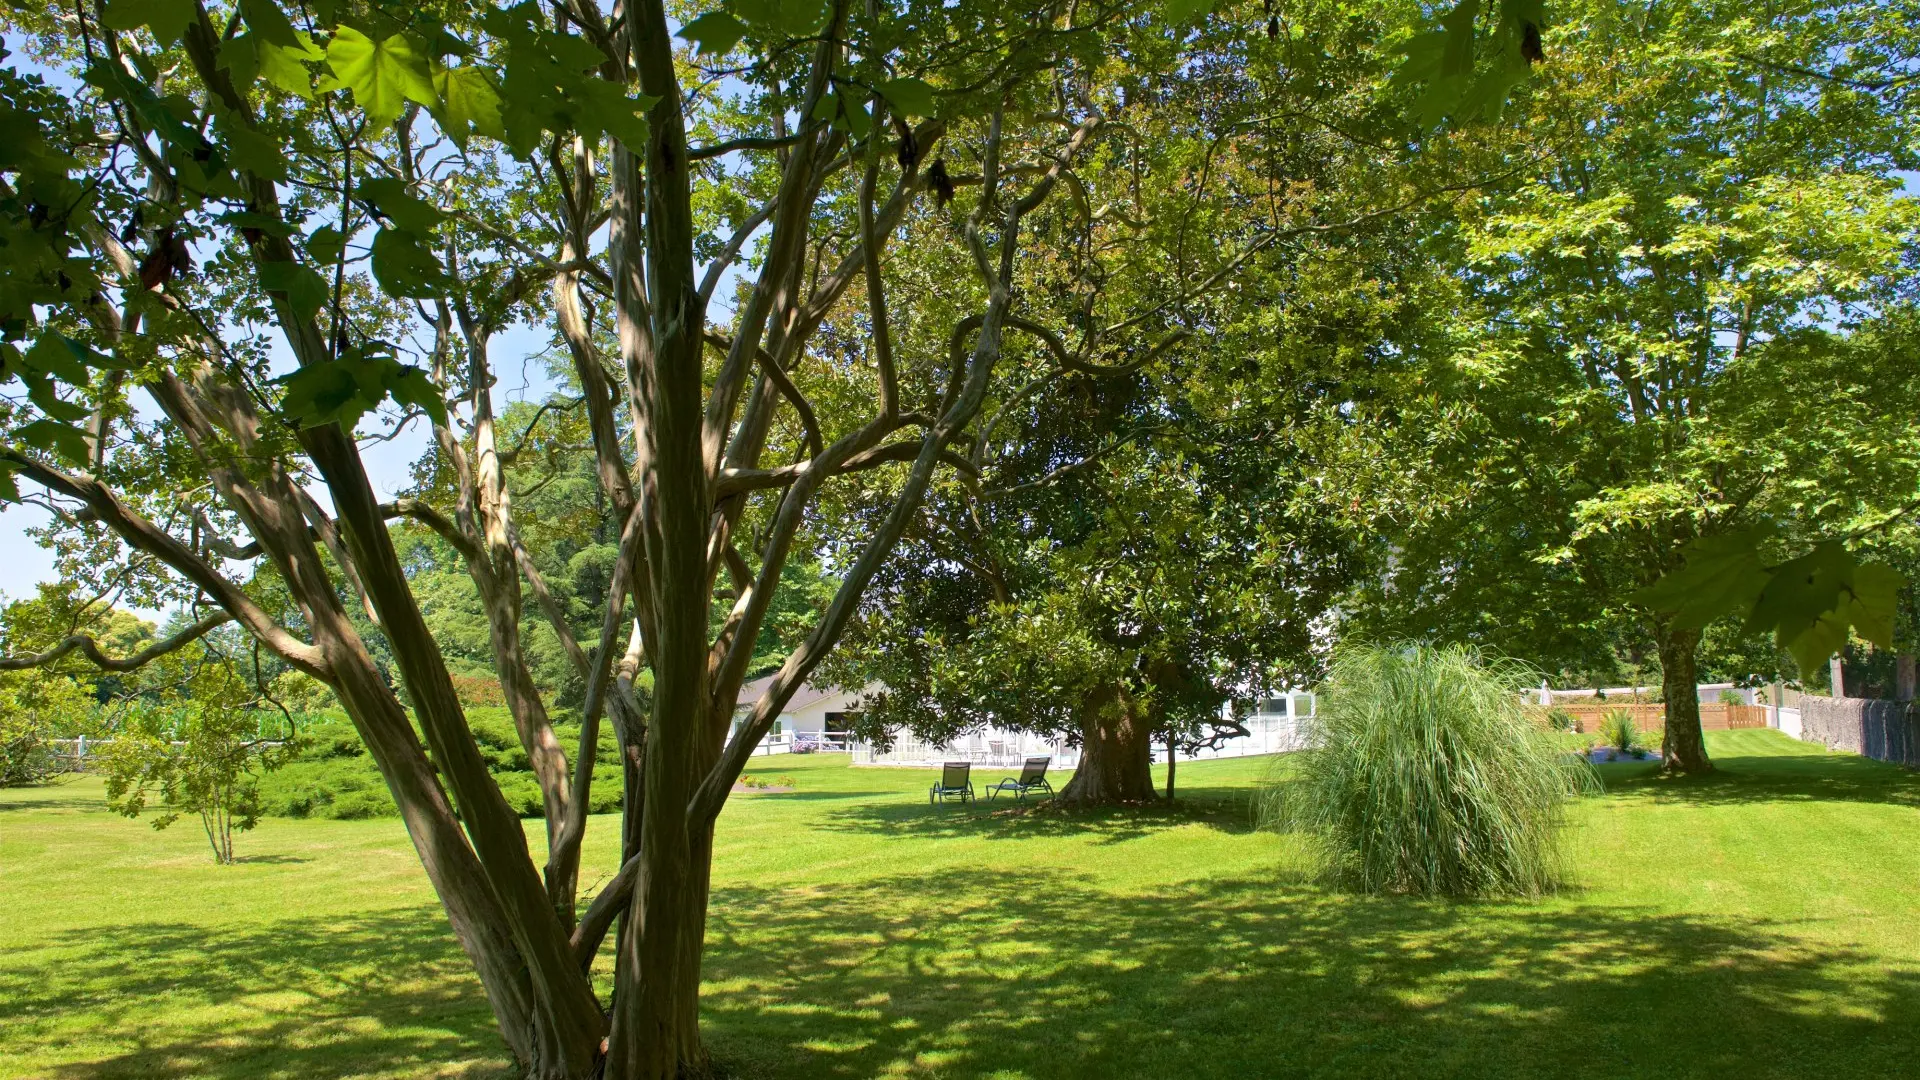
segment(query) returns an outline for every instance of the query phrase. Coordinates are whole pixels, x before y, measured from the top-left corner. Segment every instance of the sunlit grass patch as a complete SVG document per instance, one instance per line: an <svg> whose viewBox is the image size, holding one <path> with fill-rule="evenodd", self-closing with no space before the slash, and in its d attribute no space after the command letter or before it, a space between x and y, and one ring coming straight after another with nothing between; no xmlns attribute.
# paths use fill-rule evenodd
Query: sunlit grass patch
<svg viewBox="0 0 1920 1080"><path fill-rule="evenodd" d="M755 765L821 798L764 797L730 803L719 828L703 1002L711 1048L736 1077L1472 1077L1747 1076L1847 1080L1903 1075L1920 1049L1920 777L1759 731L1709 734L1721 771L1708 781L1658 779L1635 765L1603 766L1609 793L1573 806L1572 888L1544 900L1464 903L1343 895L1281 872L1291 840L1250 830L1246 807L1266 759L1181 764L1184 812L1107 815L992 815L925 804L922 770L850 768L844 756L816 755ZM88 782L0 794L0 1078L504 1078L501 1041L397 821L268 821L240 842L240 865L216 868L189 834L158 833L100 810L97 787ZM596 820L588 866L611 867L612 819Z"/></svg>

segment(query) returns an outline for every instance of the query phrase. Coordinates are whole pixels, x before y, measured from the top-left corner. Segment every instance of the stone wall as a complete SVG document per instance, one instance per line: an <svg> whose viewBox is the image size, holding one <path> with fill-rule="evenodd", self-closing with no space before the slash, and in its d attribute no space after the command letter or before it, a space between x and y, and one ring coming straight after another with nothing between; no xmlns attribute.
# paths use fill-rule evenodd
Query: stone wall
<svg viewBox="0 0 1920 1080"><path fill-rule="evenodd" d="M1907 702L1853 698L1833 698L1805 695L1800 700L1801 738L1834 749L1850 751L1880 760L1920 768L1920 726Z"/></svg>

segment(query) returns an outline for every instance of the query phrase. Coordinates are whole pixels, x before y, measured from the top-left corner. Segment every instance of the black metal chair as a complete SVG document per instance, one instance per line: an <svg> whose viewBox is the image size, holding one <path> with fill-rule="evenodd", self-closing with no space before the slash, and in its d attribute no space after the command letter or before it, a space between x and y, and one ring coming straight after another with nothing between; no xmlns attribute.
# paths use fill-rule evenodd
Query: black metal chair
<svg viewBox="0 0 1920 1080"><path fill-rule="evenodd" d="M949 798L956 798L964 802L973 801L974 793L970 778L971 762L948 762L944 764L940 781L930 788L929 797L930 804L942 803Z"/></svg>
<svg viewBox="0 0 1920 1080"><path fill-rule="evenodd" d="M1045 777L1051 757L1030 757L1025 760L1024 766L1019 776L1006 778L987 787L988 796L991 800L1004 792L1010 792L1019 800L1031 791L1045 791L1050 797L1055 793Z"/></svg>

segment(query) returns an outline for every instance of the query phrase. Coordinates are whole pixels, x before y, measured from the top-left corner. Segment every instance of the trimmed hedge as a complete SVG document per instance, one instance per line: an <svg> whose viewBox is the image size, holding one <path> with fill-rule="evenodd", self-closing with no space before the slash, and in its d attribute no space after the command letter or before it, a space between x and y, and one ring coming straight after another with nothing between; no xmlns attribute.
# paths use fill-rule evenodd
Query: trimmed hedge
<svg viewBox="0 0 1920 1080"><path fill-rule="evenodd" d="M296 758L261 779L260 790L265 814L301 818L359 819L394 816L399 814L385 783L356 730L344 714L336 711L317 715L302 728L301 736L308 744ZM541 796L507 708L470 706L465 711L480 751L509 805L525 819L545 816ZM621 783L617 745L609 725L602 723L591 807L592 813L612 813L620 808ZM578 719L556 717L556 733L571 757L579 742Z"/></svg>

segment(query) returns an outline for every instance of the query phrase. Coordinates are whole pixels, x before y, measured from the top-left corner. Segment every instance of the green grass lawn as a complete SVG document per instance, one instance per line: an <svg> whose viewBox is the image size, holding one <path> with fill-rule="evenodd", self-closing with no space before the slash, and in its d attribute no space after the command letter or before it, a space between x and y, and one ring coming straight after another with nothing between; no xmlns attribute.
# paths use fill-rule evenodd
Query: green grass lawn
<svg viewBox="0 0 1920 1080"><path fill-rule="evenodd" d="M1607 767L1608 794L1581 802L1573 830L1578 880L1565 894L1540 903L1449 903L1346 897L1305 880L1292 839L1249 830L1246 798L1268 759L1181 764L1181 810L1075 816L925 803L929 771L848 767L844 755L758 759L754 773L794 778L795 793L735 796L720 825L704 1013L715 1056L738 1076L1241 1077L1875 1077L1914 1075L1920 1061L1920 776L1759 731L1708 734L1720 773L1699 781L1656 780L1648 764ZM216 867L191 821L161 833L104 812L96 780L0 793L0 1077L501 1077L500 1042L397 821L268 821L240 840L241 866ZM589 841L588 865L611 871L612 820Z"/></svg>

